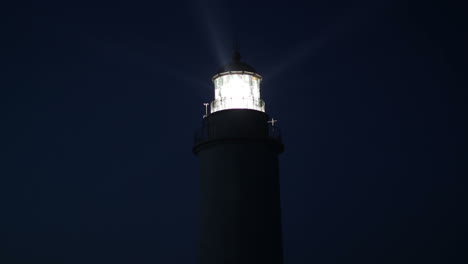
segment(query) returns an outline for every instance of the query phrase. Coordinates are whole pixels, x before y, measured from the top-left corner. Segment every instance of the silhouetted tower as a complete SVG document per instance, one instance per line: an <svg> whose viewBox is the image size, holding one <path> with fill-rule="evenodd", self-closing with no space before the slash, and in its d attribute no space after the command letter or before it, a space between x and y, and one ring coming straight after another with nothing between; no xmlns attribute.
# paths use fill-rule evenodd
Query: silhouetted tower
<svg viewBox="0 0 468 264"><path fill-rule="evenodd" d="M200 159L201 171L201 223L200 264L279 264L283 263L282 246L278 155L283 152L283 146L278 129L275 125L276 120L269 118L265 111L265 104L260 96L261 77L254 68L240 61L240 54L235 51L232 62L222 67L213 78L215 97L210 107L210 113L204 116L202 128L196 135L193 151Z"/></svg>

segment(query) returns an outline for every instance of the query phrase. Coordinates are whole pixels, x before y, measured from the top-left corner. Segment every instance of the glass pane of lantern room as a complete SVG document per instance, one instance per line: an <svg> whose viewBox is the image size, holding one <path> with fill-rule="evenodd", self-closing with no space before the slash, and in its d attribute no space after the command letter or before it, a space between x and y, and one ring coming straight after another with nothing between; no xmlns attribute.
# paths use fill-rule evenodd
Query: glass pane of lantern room
<svg viewBox="0 0 468 264"><path fill-rule="evenodd" d="M215 92L214 111L217 111L225 109L253 109L261 111L264 111L264 107L260 98L260 80L258 77L248 74L232 73L220 76L214 80Z"/></svg>

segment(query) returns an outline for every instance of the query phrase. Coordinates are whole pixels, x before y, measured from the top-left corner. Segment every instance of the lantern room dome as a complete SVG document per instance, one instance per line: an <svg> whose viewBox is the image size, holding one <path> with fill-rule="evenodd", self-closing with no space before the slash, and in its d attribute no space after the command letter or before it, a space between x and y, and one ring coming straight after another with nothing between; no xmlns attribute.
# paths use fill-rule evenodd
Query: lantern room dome
<svg viewBox="0 0 468 264"><path fill-rule="evenodd" d="M254 67L251 66L245 63L240 61L241 57L240 53L236 50L233 54L231 62L225 65L220 68L219 69L217 73L221 73L235 71L242 71L254 73L257 73Z"/></svg>

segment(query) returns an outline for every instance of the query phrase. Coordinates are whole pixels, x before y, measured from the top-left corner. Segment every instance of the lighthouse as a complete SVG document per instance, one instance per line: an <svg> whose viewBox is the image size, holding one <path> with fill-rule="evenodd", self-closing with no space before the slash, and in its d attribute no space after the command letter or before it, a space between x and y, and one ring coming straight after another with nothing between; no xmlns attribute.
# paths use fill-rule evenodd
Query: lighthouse
<svg viewBox="0 0 468 264"><path fill-rule="evenodd" d="M199 264L279 264L283 263L279 176L279 155L284 150L279 129L276 125L276 120L270 118L265 111L265 103L261 98L261 84L262 78L253 67L241 61L241 55L234 51L232 61L219 69L212 79L214 86L214 99L206 110L206 114L203 118L201 128L195 135L194 154L198 156L200 164L201 194L201 225L199 259Z"/></svg>

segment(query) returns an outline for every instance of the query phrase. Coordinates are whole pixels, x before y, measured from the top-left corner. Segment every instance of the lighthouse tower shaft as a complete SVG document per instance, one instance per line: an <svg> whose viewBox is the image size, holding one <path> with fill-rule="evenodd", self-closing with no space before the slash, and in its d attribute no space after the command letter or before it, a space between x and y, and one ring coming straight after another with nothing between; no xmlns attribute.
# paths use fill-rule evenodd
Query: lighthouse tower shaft
<svg viewBox="0 0 468 264"><path fill-rule="evenodd" d="M207 116L203 121L203 127L196 139L193 151L199 158L201 171L201 223L200 264L268 264L282 264L282 245L278 155L284 150L277 130L268 123L268 116L265 112L249 109L228 109L215 112Z"/></svg>

